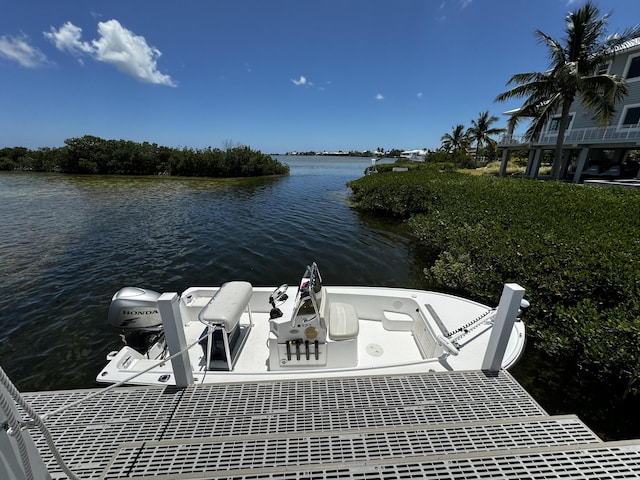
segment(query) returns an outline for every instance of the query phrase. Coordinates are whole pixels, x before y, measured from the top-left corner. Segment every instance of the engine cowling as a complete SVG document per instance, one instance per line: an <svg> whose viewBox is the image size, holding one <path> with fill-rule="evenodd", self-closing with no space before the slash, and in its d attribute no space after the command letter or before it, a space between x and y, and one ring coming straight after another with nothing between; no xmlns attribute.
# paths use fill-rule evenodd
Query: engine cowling
<svg viewBox="0 0 640 480"><path fill-rule="evenodd" d="M108 321L110 325L128 332L132 331L155 332L162 329L162 323L157 301L161 294L151 290L135 287L124 287L114 294L110 306L108 316Z"/></svg>

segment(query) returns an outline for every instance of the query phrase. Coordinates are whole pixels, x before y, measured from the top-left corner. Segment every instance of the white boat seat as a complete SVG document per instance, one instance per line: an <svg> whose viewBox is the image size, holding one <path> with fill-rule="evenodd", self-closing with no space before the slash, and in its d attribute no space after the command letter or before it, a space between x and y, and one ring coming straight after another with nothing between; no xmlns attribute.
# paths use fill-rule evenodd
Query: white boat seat
<svg viewBox="0 0 640 480"><path fill-rule="evenodd" d="M247 309L253 290L251 283L243 281L233 281L223 284L199 314L198 318L203 323L210 326L222 326L227 333L231 333L239 323L242 313Z"/></svg>
<svg viewBox="0 0 640 480"><path fill-rule="evenodd" d="M330 304L329 319L329 335L332 340L344 340L356 338L359 332L359 320L355 308L350 304L335 302Z"/></svg>

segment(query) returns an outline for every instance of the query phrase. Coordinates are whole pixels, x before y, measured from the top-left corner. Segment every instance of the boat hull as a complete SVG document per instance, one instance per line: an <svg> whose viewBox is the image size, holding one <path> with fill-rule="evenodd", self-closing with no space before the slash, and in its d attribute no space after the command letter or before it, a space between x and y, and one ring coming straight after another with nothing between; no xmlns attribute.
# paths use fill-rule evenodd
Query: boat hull
<svg viewBox="0 0 640 480"><path fill-rule="evenodd" d="M275 287L252 287L246 305L232 306L211 300L220 292L221 287L195 287L187 289L179 298L179 321L187 345L194 345L187 351L193 383L214 383L383 374L408 374L417 372L480 370L487 351L495 312L485 305L455 296L426 291L380 287L323 286L318 291L319 305L309 315L302 310L299 292L278 303L280 317L272 318L273 306L269 299ZM108 363L95 379L100 383L153 384L170 385L177 383L172 361L163 361L170 353L161 341L144 353L127 346L108 355ZM216 312L238 309L238 338L234 339L226 332L230 356L217 356L206 350L217 341L210 333L211 325L199 318L208 307L213 319ZM517 319L510 328L504 356L501 363L502 368L509 368L516 363L523 351L525 342L524 324ZM130 380L133 375L146 369L150 370ZM218 346L226 347L219 334ZM217 330L225 330L220 320Z"/></svg>

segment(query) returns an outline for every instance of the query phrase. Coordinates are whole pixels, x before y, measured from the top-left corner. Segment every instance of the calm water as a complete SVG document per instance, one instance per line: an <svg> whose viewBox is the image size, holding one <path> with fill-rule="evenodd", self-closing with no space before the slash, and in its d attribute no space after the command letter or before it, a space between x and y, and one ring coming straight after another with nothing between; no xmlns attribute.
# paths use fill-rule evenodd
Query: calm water
<svg viewBox="0 0 640 480"><path fill-rule="evenodd" d="M292 167L289 177L240 180L73 176L33 173L0 173L0 364L22 391L95 387L94 379L109 351L119 348L121 341L105 321L112 294L123 286L141 286L160 291L181 291L192 285L219 285L229 280L244 279L258 286L297 282L308 262L317 261L327 284L379 285L423 288L421 270L425 260L418 260L402 225L360 214L349 207L347 181L360 177L370 162L369 158L282 157ZM525 355L512 372L549 413L576 413L601 435L611 438L640 438L640 409L636 401L615 402L616 393L591 384L570 366L561 365L528 347Z"/></svg>
<svg viewBox="0 0 640 480"><path fill-rule="evenodd" d="M245 279L258 286L297 282L308 262L317 261L327 284L415 286L421 275L413 274L406 239L400 231L349 209L347 181L360 177L370 162L369 158L283 157L292 169L289 177L234 180L75 176L34 173L0 173L0 280L3 294L0 298L0 363L22 391L91 387L107 352L120 346L117 334L106 325L106 315L112 294L123 286L142 286L161 291L181 291L192 285L218 285L232 279Z"/></svg>

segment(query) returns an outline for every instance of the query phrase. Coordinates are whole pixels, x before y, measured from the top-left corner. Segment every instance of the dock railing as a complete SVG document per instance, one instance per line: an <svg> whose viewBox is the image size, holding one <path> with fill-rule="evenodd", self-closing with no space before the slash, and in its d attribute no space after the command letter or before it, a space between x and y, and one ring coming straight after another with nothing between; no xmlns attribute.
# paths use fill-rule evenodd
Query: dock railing
<svg viewBox="0 0 640 480"><path fill-rule="evenodd" d="M599 127L583 128L567 130L565 134L564 141L564 145L579 145L583 144L594 145L612 143L640 143L640 129L636 128L621 128L617 126L609 126L605 127ZM556 144L558 133L557 131L546 131L541 133L538 137L532 140L527 138L522 134L507 134L502 136L498 142L498 147L518 147L516 146L528 147L534 145L542 146L543 145L553 146Z"/></svg>

